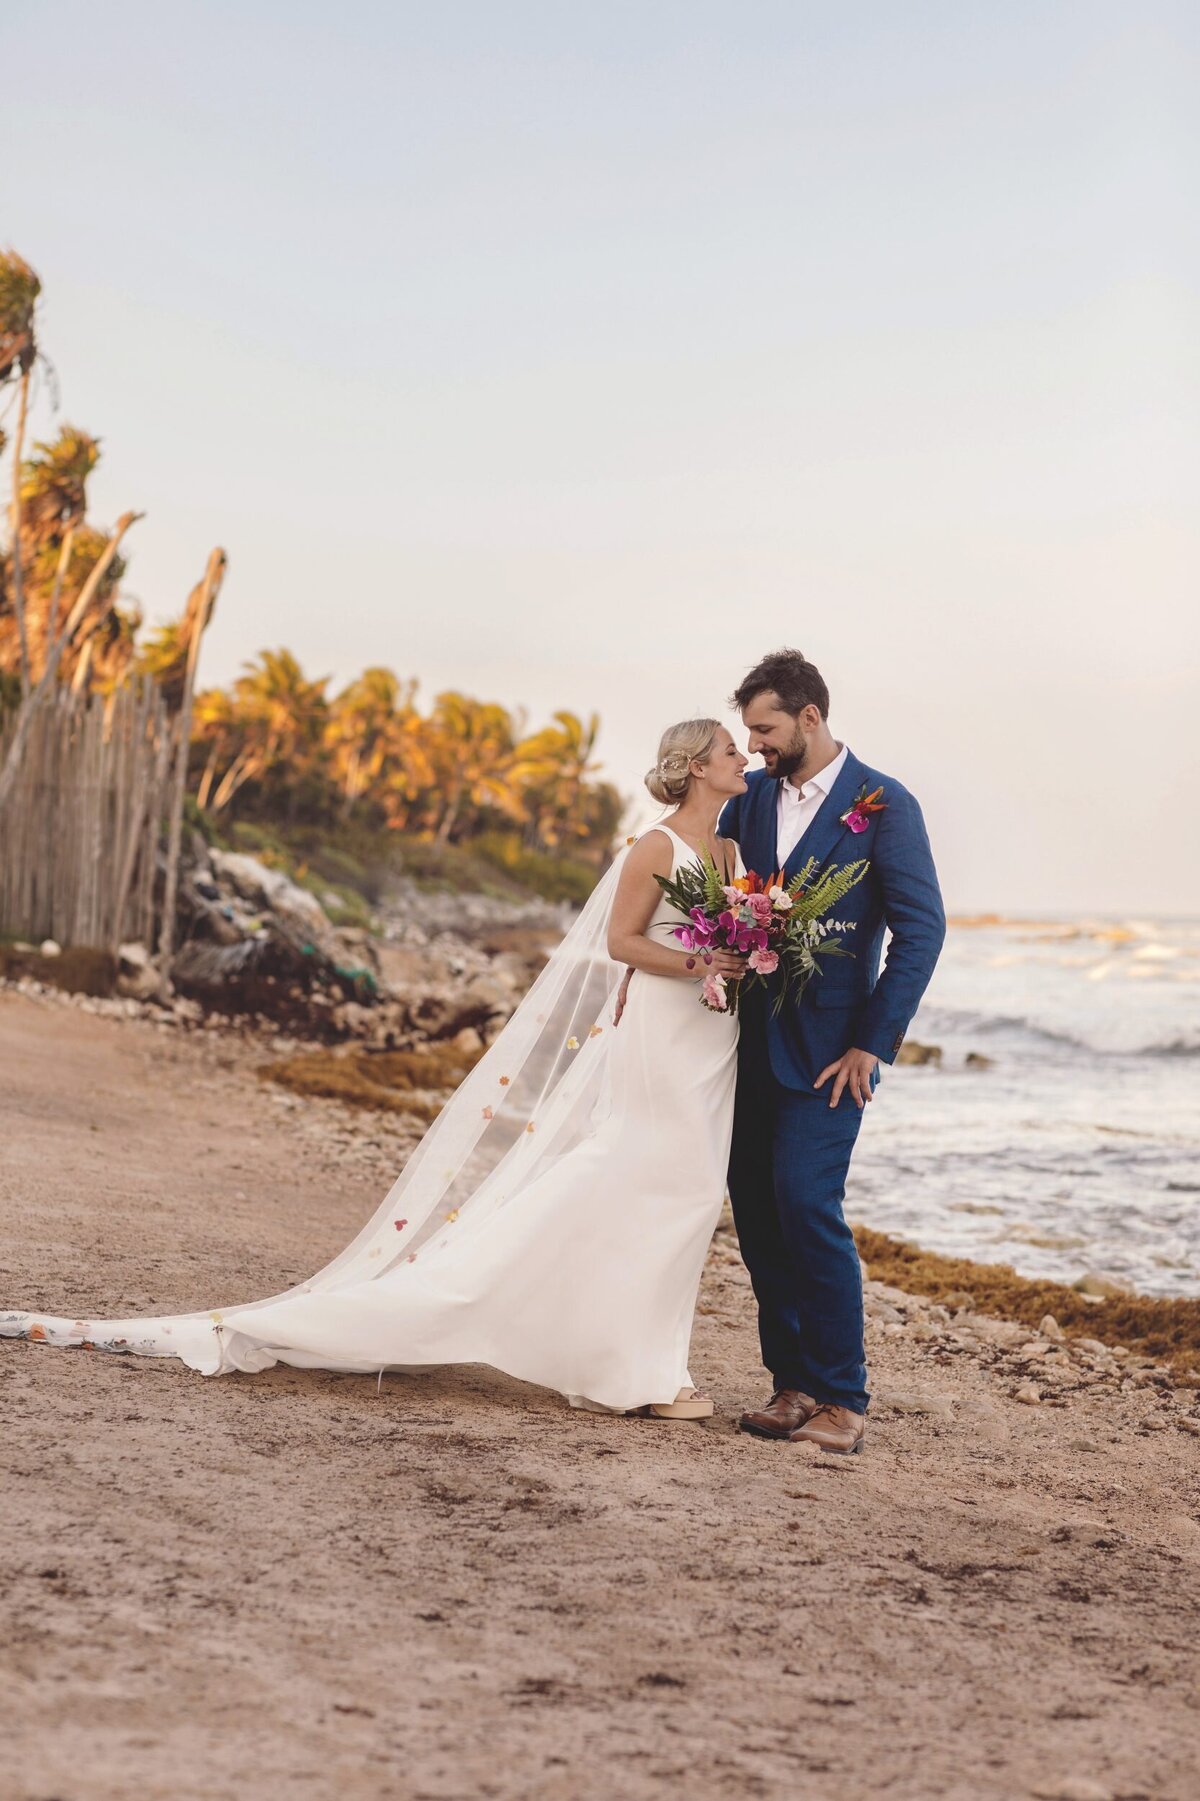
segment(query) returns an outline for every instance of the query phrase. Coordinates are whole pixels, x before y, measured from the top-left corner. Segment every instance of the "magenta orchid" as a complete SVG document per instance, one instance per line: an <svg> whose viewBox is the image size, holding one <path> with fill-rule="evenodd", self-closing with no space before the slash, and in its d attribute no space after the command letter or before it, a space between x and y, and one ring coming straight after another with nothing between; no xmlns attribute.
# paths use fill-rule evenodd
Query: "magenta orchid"
<svg viewBox="0 0 1200 1801"><path fill-rule="evenodd" d="M690 910L689 917L693 923L689 926L674 928L672 934L685 950L704 952L708 950L717 934L717 927L707 916L702 907L696 907Z"/></svg>
<svg viewBox="0 0 1200 1801"><path fill-rule="evenodd" d="M752 915L750 920L726 910L718 917L718 926L723 929L728 947L740 953L744 953L757 949L765 949L770 939L765 927L754 923Z"/></svg>

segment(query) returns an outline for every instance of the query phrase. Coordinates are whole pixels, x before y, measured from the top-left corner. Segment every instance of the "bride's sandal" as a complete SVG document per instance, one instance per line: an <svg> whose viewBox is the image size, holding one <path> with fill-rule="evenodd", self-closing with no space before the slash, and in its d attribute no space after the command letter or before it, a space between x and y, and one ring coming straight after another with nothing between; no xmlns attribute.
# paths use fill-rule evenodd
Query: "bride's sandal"
<svg viewBox="0 0 1200 1801"><path fill-rule="evenodd" d="M692 1389L680 1390L673 1403L653 1403L635 1411L646 1417L669 1419L695 1420L712 1417L715 1411L713 1401Z"/></svg>

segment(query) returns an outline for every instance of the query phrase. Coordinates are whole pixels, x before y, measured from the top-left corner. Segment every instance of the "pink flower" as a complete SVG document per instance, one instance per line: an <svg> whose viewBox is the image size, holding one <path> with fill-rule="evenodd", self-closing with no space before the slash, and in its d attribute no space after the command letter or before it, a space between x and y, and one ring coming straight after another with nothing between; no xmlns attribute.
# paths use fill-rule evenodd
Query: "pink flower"
<svg viewBox="0 0 1200 1801"><path fill-rule="evenodd" d="M729 907L733 908L739 906L744 898L743 893L732 885L723 887L722 891Z"/></svg>
<svg viewBox="0 0 1200 1801"><path fill-rule="evenodd" d="M722 975L710 973L704 980L702 991L702 998L705 1004L713 1010L720 1011L728 1011L728 1005L725 979Z"/></svg>
<svg viewBox="0 0 1200 1801"><path fill-rule="evenodd" d="M855 834L860 834L868 829L869 821L869 816L857 809L852 809L845 817L845 822L848 828Z"/></svg>
<svg viewBox="0 0 1200 1801"><path fill-rule="evenodd" d="M748 898L748 906L757 924L764 924L770 919L773 909L772 901L766 893L753 893Z"/></svg>
<svg viewBox="0 0 1200 1801"><path fill-rule="evenodd" d="M779 961L779 956L775 951L764 948L756 948L749 957L749 967L761 975L769 975L777 969Z"/></svg>

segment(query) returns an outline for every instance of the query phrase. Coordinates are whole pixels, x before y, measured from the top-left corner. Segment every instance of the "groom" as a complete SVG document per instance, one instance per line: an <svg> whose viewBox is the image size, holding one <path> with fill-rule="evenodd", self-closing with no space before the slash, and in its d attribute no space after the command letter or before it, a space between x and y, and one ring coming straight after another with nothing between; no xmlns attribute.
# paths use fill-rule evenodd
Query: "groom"
<svg viewBox="0 0 1200 1801"><path fill-rule="evenodd" d="M848 1163L883 1060L892 1063L937 961L945 933L944 909L920 807L899 783L864 764L829 733L829 692L817 669L798 652L784 649L762 659L731 696L749 733L748 751L763 756L765 768L749 773L747 791L730 801L720 817L720 833L737 841L746 867L764 876L781 868L788 881L813 858L818 868L869 858L867 876L837 905L838 916L854 923L845 941L853 957L829 959L801 995L773 1013L774 995L758 985L741 996L738 1076L728 1188L740 1244L758 1303L762 1356L775 1390L765 1408L742 1415L741 1427L760 1436L807 1441L838 1455L861 1451L868 1399L860 1264L842 1208ZM891 933L885 966L879 969L885 929Z"/></svg>

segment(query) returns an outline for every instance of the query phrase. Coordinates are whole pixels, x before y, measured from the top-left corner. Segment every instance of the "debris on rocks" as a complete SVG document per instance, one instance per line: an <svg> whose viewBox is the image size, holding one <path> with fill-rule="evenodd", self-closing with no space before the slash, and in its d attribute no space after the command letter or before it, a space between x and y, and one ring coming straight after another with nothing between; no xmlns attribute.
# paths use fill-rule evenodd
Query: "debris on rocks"
<svg viewBox="0 0 1200 1801"><path fill-rule="evenodd" d="M80 1006L117 1016L140 1014L159 1024L285 1034L317 1043L360 1043L382 1053L445 1041L476 1054L496 1037L571 920L569 906L427 891L399 877L378 909L370 929L335 926L317 896L253 856L211 848L194 832L183 847L174 953L165 997L158 962L150 946L127 942L115 953L19 943L0 947L0 978L31 994L59 992Z"/></svg>

